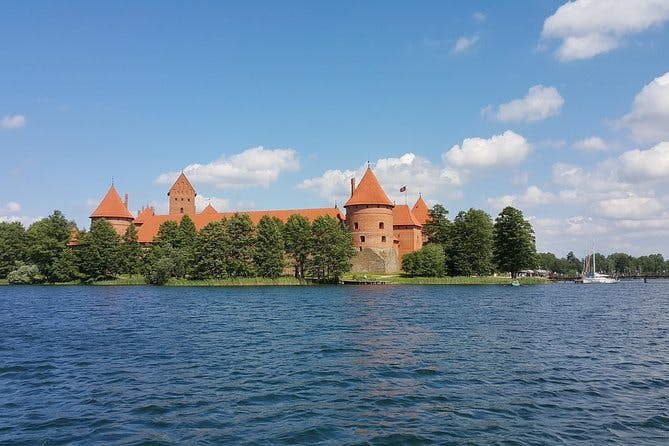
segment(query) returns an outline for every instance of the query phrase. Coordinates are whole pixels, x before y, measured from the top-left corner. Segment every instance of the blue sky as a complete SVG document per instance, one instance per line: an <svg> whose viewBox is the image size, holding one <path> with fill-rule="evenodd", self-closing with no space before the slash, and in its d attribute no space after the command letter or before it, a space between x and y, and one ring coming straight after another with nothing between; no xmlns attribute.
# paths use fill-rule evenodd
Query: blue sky
<svg viewBox="0 0 669 446"><path fill-rule="evenodd" d="M421 191L429 204L443 203L452 215L471 207L482 208L494 217L507 203L520 208L536 228L538 249L564 255L571 249L580 255L594 239L602 252L625 251L637 255L655 252L669 254L669 123L669 0L581 0L567 4L561 1L435 2L3 2L0 8L0 219L30 222L59 208L85 228L91 211L113 179L120 193L129 193L132 212L149 203L164 211L169 185L177 172L185 169L203 200L222 210L326 207L346 201L350 176L359 176L368 160L392 199L404 203L399 187L406 184L410 205Z"/></svg>

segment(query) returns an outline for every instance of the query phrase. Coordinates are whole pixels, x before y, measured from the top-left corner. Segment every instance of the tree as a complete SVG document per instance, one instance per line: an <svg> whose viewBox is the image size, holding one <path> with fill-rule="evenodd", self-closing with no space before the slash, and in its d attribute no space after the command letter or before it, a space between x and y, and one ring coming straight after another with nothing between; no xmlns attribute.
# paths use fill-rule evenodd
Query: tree
<svg viewBox="0 0 669 446"><path fill-rule="evenodd" d="M445 245L449 236L449 231L452 223L447 219L448 211L441 205L436 203L430 211L430 219L423 225L422 232L427 237L428 243L434 243L442 245Z"/></svg>
<svg viewBox="0 0 669 446"><path fill-rule="evenodd" d="M181 243L181 234L179 228L179 224L175 221L171 220L167 220L160 224L158 231L156 235L153 240L154 244L162 246L179 247Z"/></svg>
<svg viewBox="0 0 669 446"><path fill-rule="evenodd" d="M8 273L7 278L8 283L13 285L32 284L41 282L43 280L43 276L41 275L37 266L32 264L27 265L19 261L16 265L15 269Z"/></svg>
<svg viewBox="0 0 669 446"><path fill-rule="evenodd" d="M175 275L175 265L172 256L172 251L175 249L168 245L163 246L159 245L155 245L150 248L145 257L142 269L142 273L147 283L153 285L164 285L171 277Z"/></svg>
<svg viewBox="0 0 669 446"><path fill-rule="evenodd" d="M26 232L28 244L27 256L29 261L37 266L40 272L44 277L47 282L68 281L74 279L75 277L64 278L60 273L67 268L62 268L54 269L60 259L67 260L68 256L63 256L63 251L69 249L66 245L70 237L71 230L75 226L74 222L68 221L60 211L55 210L50 216L35 222L30 226Z"/></svg>
<svg viewBox="0 0 669 446"><path fill-rule="evenodd" d="M571 250L566 257L565 274L570 275L576 275L582 273L583 267L582 261L578 259Z"/></svg>
<svg viewBox="0 0 669 446"><path fill-rule="evenodd" d="M356 254L352 244L352 237L346 226L339 221L328 215L316 217L313 223L312 228L312 238L310 258L308 266L311 273L316 279L326 282L337 282L342 273L350 270L351 266L351 258Z"/></svg>
<svg viewBox="0 0 669 446"><path fill-rule="evenodd" d="M436 277L443 276L445 269L445 257L443 247L439 244L428 244L421 249L405 255L402 260L403 270L411 276Z"/></svg>
<svg viewBox="0 0 669 446"><path fill-rule="evenodd" d="M283 224L280 219L264 215L260 220L257 229L256 243L254 256L256 269L257 273L262 277L276 278L282 275L285 264L284 255Z"/></svg>
<svg viewBox="0 0 669 446"><path fill-rule="evenodd" d="M229 254L230 238L228 232L226 221L212 222L205 226L198 234L195 247L195 264L194 273L197 278L208 279L223 278L227 277L227 265Z"/></svg>
<svg viewBox="0 0 669 446"><path fill-rule="evenodd" d="M5 278L9 272L15 269L16 262L21 262L27 260L28 242L26 232L24 226L19 222L0 222L0 278Z"/></svg>
<svg viewBox="0 0 669 446"><path fill-rule="evenodd" d="M494 258L499 270L511 273L512 278L516 278L519 271L525 268L533 268L536 263L536 252L534 231L530 223L525 220L521 211L510 206L506 206L500 213L496 219L494 225Z"/></svg>
<svg viewBox="0 0 669 446"><path fill-rule="evenodd" d="M608 256L609 264L611 265L612 271L619 275L629 274L633 272L634 258L628 254L624 253L613 253Z"/></svg>
<svg viewBox="0 0 669 446"><path fill-rule="evenodd" d="M288 219L284 227L284 234L285 250L292 260L294 267L295 277L300 278L305 278L305 269L311 248L311 224L307 218L298 214L293 214Z"/></svg>
<svg viewBox="0 0 669 446"><path fill-rule="evenodd" d="M134 224L130 224L126 230L123 237L121 247L121 267L120 272L127 274L136 274L139 272L140 264L142 257L142 249L138 241L137 231Z"/></svg>
<svg viewBox="0 0 669 446"><path fill-rule="evenodd" d="M81 239L77 252L79 260L79 269L85 278L94 280L112 277L119 273L122 268L121 247L120 238L110 223L104 219L99 219L91 223L90 231Z"/></svg>
<svg viewBox="0 0 669 446"><path fill-rule="evenodd" d="M179 225L179 244L180 256L184 257L185 274L190 275L193 270L195 250L195 246L198 232L192 219L188 215L184 215Z"/></svg>
<svg viewBox="0 0 669 446"><path fill-rule="evenodd" d="M486 212L476 209L471 209L467 211L461 211L454 220L450 232L450 236L446 244L447 268L450 275L487 275L493 272L493 225L490 217Z"/></svg>
<svg viewBox="0 0 669 446"><path fill-rule="evenodd" d="M228 233L230 237L229 254L229 258L227 263L228 273L229 277L250 277L255 275L253 257L255 246L255 228L253 222L248 214L236 214L227 221Z"/></svg>

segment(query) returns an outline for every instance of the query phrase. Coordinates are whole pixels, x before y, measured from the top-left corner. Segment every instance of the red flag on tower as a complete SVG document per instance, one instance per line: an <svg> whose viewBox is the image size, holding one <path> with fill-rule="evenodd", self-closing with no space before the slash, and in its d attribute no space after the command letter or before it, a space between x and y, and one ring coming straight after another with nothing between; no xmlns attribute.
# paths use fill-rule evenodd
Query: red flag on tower
<svg viewBox="0 0 669 446"><path fill-rule="evenodd" d="M401 192L405 192L406 190L406 186L402 186L399 191Z"/></svg>

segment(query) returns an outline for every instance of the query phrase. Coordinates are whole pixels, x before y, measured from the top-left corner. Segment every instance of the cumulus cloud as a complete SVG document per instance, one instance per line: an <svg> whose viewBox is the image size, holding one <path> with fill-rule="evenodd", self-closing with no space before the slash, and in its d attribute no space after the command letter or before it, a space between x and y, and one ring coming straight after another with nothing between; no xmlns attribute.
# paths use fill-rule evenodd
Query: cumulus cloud
<svg viewBox="0 0 669 446"><path fill-rule="evenodd" d="M482 23L486 21L486 17L487 18L485 13L478 11L480 12L475 12L472 16L475 22L480 23Z"/></svg>
<svg viewBox="0 0 669 446"><path fill-rule="evenodd" d="M457 170L447 166L439 166L424 158L411 153L407 153L399 157L380 158L373 166L374 173L387 194L393 200L399 202L404 200L404 195L399 192L400 187L407 186L408 193L416 197L419 192L429 195L445 187L451 192L462 184L463 180ZM350 197L350 179L354 177L359 181L366 169L366 164L356 169L344 170L328 170L318 177L305 180L296 187L301 189L312 190L327 199L339 203L343 203Z"/></svg>
<svg viewBox="0 0 669 446"><path fill-rule="evenodd" d="M601 138L597 137L589 137L578 141L573 144L573 147L579 150L590 152L604 151L608 148L605 143Z"/></svg>
<svg viewBox="0 0 669 446"><path fill-rule="evenodd" d="M663 208L661 202L657 199L653 197L641 197L633 195L623 198L615 198L598 201L593 207L595 214L602 217L617 219L641 219L656 216Z"/></svg>
<svg viewBox="0 0 669 446"><path fill-rule="evenodd" d="M669 72L661 76L656 78L644 87L635 97L630 113L626 115L621 119L620 124L630 130L635 138L641 142L655 143L664 140L669 140Z"/></svg>
<svg viewBox="0 0 669 446"><path fill-rule="evenodd" d="M0 206L0 222L10 223L11 222L21 222L25 227L44 217L33 217L22 215L18 215L21 211L21 206L18 202L10 201Z"/></svg>
<svg viewBox="0 0 669 446"><path fill-rule="evenodd" d="M530 152L530 146L524 137L512 131L508 130L500 135L495 135L488 139L478 138L468 138L463 141L462 145L455 145L447 152L442 157L445 163L458 167L482 167L505 166L517 164L523 161Z"/></svg>
<svg viewBox="0 0 669 446"><path fill-rule="evenodd" d="M12 201L11 201L0 207L0 213L13 213L20 212L21 208L20 204L16 202Z"/></svg>
<svg viewBox="0 0 669 446"><path fill-rule="evenodd" d="M215 196L205 197L200 195L196 195L195 200L196 212L202 212L202 210L210 204L219 212L225 212L233 210L229 199L216 197Z"/></svg>
<svg viewBox="0 0 669 446"><path fill-rule="evenodd" d="M511 206L525 208L530 208L539 205L549 204L555 201L556 198L554 194L541 190L538 186L532 185L527 188L523 195L506 195L499 197L494 197L488 198L488 202L493 208L501 209L507 206Z"/></svg>
<svg viewBox="0 0 669 446"><path fill-rule="evenodd" d="M453 52L457 54L462 53L466 51L472 47L478 42L479 38L478 36L474 36L470 37L462 36L456 42L453 48Z"/></svg>
<svg viewBox="0 0 669 446"><path fill-rule="evenodd" d="M481 110L482 115L491 117L502 122L509 122L513 121L536 122L547 118L559 114L564 103L563 99L556 88L551 86L535 85L530 88L524 98L520 99L516 99L496 107L489 105Z"/></svg>
<svg viewBox="0 0 669 446"><path fill-rule="evenodd" d="M0 128L7 129L12 129L24 127L27 123L27 120L24 115L8 115L3 117L0 121Z"/></svg>
<svg viewBox="0 0 669 446"><path fill-rule="evenodd" d="M668 179L669 175L669 142L663 142L647 150L641 150L637 149L625 152L618 159L621 176L630 180L643 180Z"/></svg>
<svg viewBox="0 0 669 446"><path fill-rule="evenodd" d="M229 157L224 156L207 164L192 164L185 167L183 171L193 183L206 184L212 184L219 188L243 188L259 186L268 187L270 183L276 181L282 172L299 170L299 162L296 152L291 149L278 149L268 150L261 147L254 147ZM178 176L180 172L169 172L161 175L154 181L159 184L172 184Z"/></svg>
<svg viewBox="0 0 669 446"><path fill-rule="evenodd" d="M669 19L669 3L665 0L578 0L564 4L559 7L556 12L545 20L542 32L542 39L560 39L561 43L556 52L557 58L563 62L582 59L587 59L612 50L618 47L625 36L639 33L650 28L661 24Z"/></svg>

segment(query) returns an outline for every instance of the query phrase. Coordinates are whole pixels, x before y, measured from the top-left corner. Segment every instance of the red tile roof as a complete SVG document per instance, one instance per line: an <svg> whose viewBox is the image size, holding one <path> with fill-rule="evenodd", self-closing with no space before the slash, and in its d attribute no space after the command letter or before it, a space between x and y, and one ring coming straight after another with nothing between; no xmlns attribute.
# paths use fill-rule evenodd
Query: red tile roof
<svg viewBox="0 0 669 446"><path fill-rule="evenodd" d="M204 209L202 212L202 214L207 215L217 214L218 213L214 207L210 204L208 204Z"/></svg>
<svg viewBox="0 0 669 446"><path fill-rule="evenodd" d="M412 212L420 224L424 225L430 218L429 210L426 204L420 195L418 199L412 208Z"/></svg>
<svg viewBox="0 0 669 446"><path fill-rule="evenodd" d="M264 214L278 218L284 222L293 214L298 214L306 217L313 222L318 216L326 215L343 220L344 218L338 208L318 208L314 209L280 210L239 212L239 214L248 214L256 226ZM138 230L138 239L140 243L146 243L151 242L158 232L160 225L164 222L169 220L177 222L180 222L184 214L172 214L170 215L156 215L146 220ZM193 221L199 231L209 223L232 217L236 212L227 212L223 213L204 211L202 213L189 216Z"/></svg>
<svg viewBox="0 0 669 446"><path fill-rule="evenodd" d="M360 182L345 205L345 207L356 205L384 205L393 206L393 202L387 196L370 167L368 167Z"/></svg>
<svg viewBox="0 0 669 446"><path fill-rule="evenodd" d="M95 210L90 216L90 218L120 218L133 220L134 216L129 212L125 203L121 199L114 186L112 185L103 199Z"/></svg>
<svg viewBox="0 0 669 446"><path fill-rule="evenodd" d="M134 222L137 226L142 224L147 220L155 215L155 212L153 207L145 207L139 212L137 217Z"/></svg>
<svg viewBox="0 0 669 446"><path fill-rule="evenodd" d="M395 226L399 225L404 226L411 226L422 227L421 223L417 220L407 205L396 205L393 209L393 225Z"/></svg>

